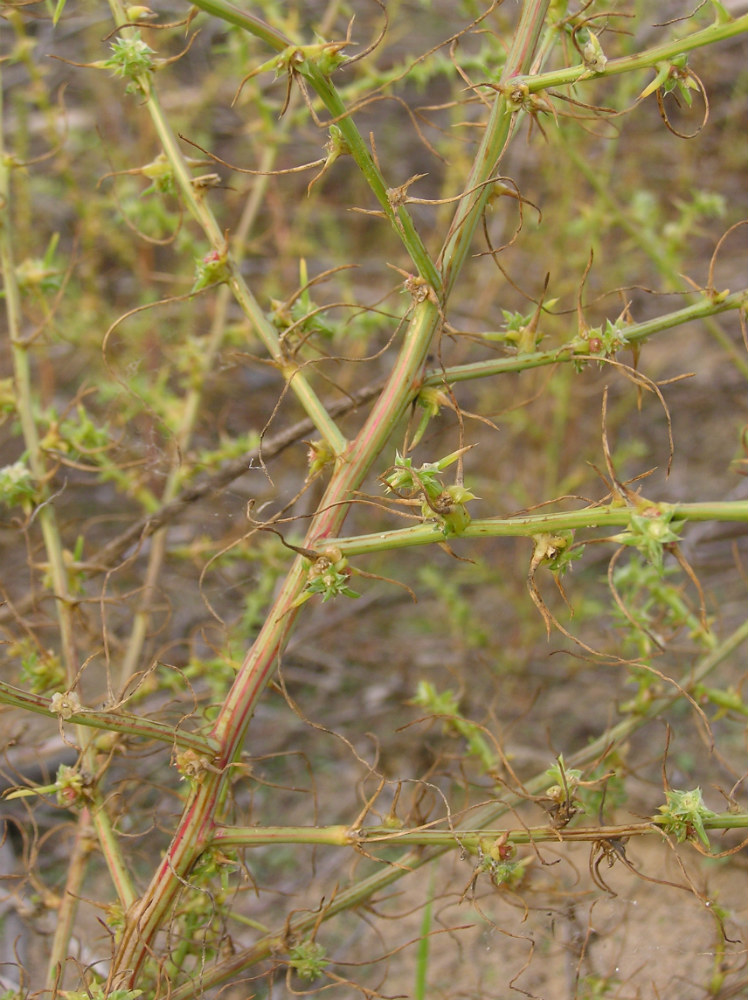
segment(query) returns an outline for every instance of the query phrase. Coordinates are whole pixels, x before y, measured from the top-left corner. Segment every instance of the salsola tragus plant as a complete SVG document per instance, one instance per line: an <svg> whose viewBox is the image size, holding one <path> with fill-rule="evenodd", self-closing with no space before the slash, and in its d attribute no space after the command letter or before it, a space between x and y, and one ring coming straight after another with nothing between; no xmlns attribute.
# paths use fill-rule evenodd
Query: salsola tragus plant
<svg viewBox="0 0 748 1000"><path fill-rule="evenodd" d="M255 4L250 10L219 0L159 8L61 3L3 5L0 255L6 327L2 401L4 805L3 995L89 997L251 995L336 989L340 995L500 995L541 990L564 974L570 996L596 996L645 981L613 931L614 969L596 956L592 912L626 877L666 900L684 890L709 936L702 964L662 971L673 982L689 978L714 997L746 986L729 907L681 858L733 857L747 822L736 744L746 709L737 652L748 636L730 569L700 584L693 554L715 525L745 525L748 502L727 483L745 468L745 418L731 401L748 372L738 184L743 139L731 118L748 15L717 1L688 11L527 0L522 4ZM475 926L507 934L499 967L476 958L468 983L454 980L464 948L481 948ZM564 934L563 956L535 954L535 939L555 933L533 919L550 909ZM687 382L707 384L709 407Z"/></svg>

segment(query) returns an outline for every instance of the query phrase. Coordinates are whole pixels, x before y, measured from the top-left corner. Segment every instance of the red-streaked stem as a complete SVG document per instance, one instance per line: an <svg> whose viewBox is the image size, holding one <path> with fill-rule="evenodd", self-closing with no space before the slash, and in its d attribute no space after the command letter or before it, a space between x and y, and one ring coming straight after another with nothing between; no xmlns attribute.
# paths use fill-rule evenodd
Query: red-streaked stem
<svg viewBox="0 0 748 1000"><path fill-rule="evenodd" d="M297 557L260 632L247 655L216 720L211 735L221 747L188 800L175 835L145 894L127 913L122 937L112 964L108 988L133 988L157 930L163 923L195 860L211 841L215 813L222 797L223 783L243 743L254 708L279 660L298 610L296 603L306 581L305 563ZM397 361L362 430L339 459L317 515L313 519L303 547L323 551L325 540L338 534L348 510L350 499L381 452L421 382L423 368L441 319L441 310L428 299L415 306ZM525 4L518 35L510 53L506 72L510 76L528 69L531 49L530 39L537 39L549 1L528 0ZM504 113L486 129L500 128L504 136L491 145L500 153L509 135L511 116ZM495 167L495 156L493 162L482 161L472 176L480 173L480 181L488 179ZM467 251L450 260L453 278Z"/></svg>

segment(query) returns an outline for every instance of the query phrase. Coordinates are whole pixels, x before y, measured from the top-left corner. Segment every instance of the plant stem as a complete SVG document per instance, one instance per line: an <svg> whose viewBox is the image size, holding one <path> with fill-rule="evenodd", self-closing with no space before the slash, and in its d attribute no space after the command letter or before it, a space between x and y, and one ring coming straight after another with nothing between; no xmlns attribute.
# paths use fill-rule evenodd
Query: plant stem
<svg viewBox="0 0 748 1000"><path fill-rule="evenodd" d="M293 41L279 30L273 27L266 22L231 3L226 0L200 0L194 6L207 13L235 26L243 29L259 38L276 51L280 53L285 49L294 45Z"/></svg>
<svg viewBox="0 0 748 1000"><path fill-rule="evenodd" d="M449 848L458 847L474 853L483 840L505 838L508 842L519 845L552 841L585 842L605 839L614 840L624 837L649 835L655 832L659 833L658 824L667 823L667 818L656 815L645 822L611 825L580 826L560 829L547 825L517 829L504 828L456 829L435 830L422 828L395 830L382 827L351 828L338 825L326 827L218 827L213 834L213 843L222 847L249 848L274 844L305 844L371 848L375 845L390 846L400 844ZM704 818L704 828L718 830L748 828L748 814L727 812Z"/></svg>
<svg viewBox="0 0 748 1000"><path fill-rule="evenodd" d="M127 736L155 740L176 748L195 751L199 755L213 756L218 745L208 737L147 718L133 715L119 711L98 711L83 709L79 712L72 714L68 721L73 725L120 733ZM0 680L0 703L16 707L51 718L59 719L59 714L51 709L49 699L43 696L29 693Z"/></svg>
<svg viewBox="0 0 748 1000"><path fill-rule="evenodd" d="M255 706L275 668L298 610L296 603L308 577L305 561L298 557L294 563L221 708L211 734L222 748L214 760L215 772L208 773L188 801L178 829L143 898L128 912L125 927L110 973L110 984L134 982L148 951L149 942L162 922L192 865L210 841L213 818L221 797L221 785L241 746ZM337 531L345 516L351 493L359 486L413 394L439 318L438 309L427 300L416 306L400 355L386 385L366 423L334 473L317 514L312 521L304 547L314 549Z"/></svg>
<svg viewBox="0 0 748 1000"><path fill-rule="evenodd" d="M288 843L335 846L350 846L356 843L362 831L356 831L346 825L334 825L321 827L246 827L220 826L215 828L212 837L212 843L221 847L249 847Z"/></svg>
<svg viewBox="0 0 748 1000"><path fill-rule="evenodd" d="M411 258L419 273L438 296L442 292L440 275L416 231L411 218L404 205L395 206L391 203L386 182L367 147L345 105L328 76L324 75L313 61L308 59L297 70L313 88L340 130L349 151ZM257 18L247 15L225 0L196 0L195 6L228 22L236 25L261 38L278 51L293 47L294 43ZM299 51L303 52L303 46L299 46Z"/></svg>
<svg viewBox="0 0 748 1000"><path fill-rule="evenodd" d="M535 93L553 87L569 85L586 80L597 79L641 69L654 67L658 64L672 60L681 54L731 38L748 31L748 13L724 23L716 23L678 39L674 39L633 55L609 60L602 72L593 72L582 64L525 77L520 82L526 85L531 93Z"/></svg>
<svg viewBox="0 0 748 1000"><path fill-rule="evenodd" d="M439 369L427 373L424 379L424 386L436 386L461 382L511 372L519 372L549 365L580 360L581 343L573 343L550 350L492 359ZM690 322L748 306L748 289L743 289L715 302L705 297L694 304L649 320L622 327L622 333L629 342L641 342L654 335ZM584 354L584 358L604 365L606 358ZM490 332L485 336L492 337Z"/></svg>
<svg viewBox="0 0 748 1000"><path fill-rule="evenodd" d="M496 175L497 165L510 137L517 118L516 110L511 108L504 94L497 94L492 107L486 129L466 184L467 194L460 200L446 240L439 257L442 267L445 299L453 288L471 246L474 233L492 190L492 185L487 182ZM533 0L524 3L511 48L502 72L501 81L506 82L529 70L535 47L543 25L550 0Z"/></svg>
<svg viewBox="0 0 748 1000"><path fill-rule="evenodd" d="M58 909L55 930L49 953L47 968L47 989L53 989L56 982L60 981L68 951L69 940L72 934L80 897L80 889L87 865L88 858L95 845L89 809L84 808L78 817L75 836L68 860L68 870Z"/></svg>
<svg viewBox="0 0 748 1000"><path fill-rule="evenodd" d="M430 876L426 902L421 923L421 931L416 960L416 977L414 991L414 1000L426 1000L428 987L428 972L430 945L430 936L433 914L433 904L435 889L435 873L433 869Z"/></svg>
<svg viewBox="0 0 748 1000"><path fill-rule="evenodd" d="M331 539L331 543L346 557L442 542L457 537L466 539L492 537L533 537L539 534L587 528L628 527L632 516L641 512L641 508L611 504L584 508L578 511L554 512L507 518L492 518L474 519L457 535L446 536L441 524L434 522L427 522L407 528L356 536ZM713 521L748 522L748 501L721 501L671 504L653 504L642 497L642 506L653 505L661 515L672 514L672 523Z"/></svg>

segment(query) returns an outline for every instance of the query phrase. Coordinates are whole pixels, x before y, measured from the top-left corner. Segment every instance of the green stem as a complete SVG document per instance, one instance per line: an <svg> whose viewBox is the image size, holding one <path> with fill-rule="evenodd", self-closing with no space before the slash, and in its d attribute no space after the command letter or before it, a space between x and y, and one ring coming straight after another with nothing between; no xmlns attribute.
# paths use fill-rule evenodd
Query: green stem
<svg viewBox="0 0 748 1000"><path fill-rule="evenodd" d="M122 733L127 736L155 740L178 749L193 750L198 754L210 757L217 751L217 744L208 737L199 735L174 726L119 711L97 711L85 709L71 715L67 721L77 726ZM0 703L16 707L51 718L59 719L59 714L51 709L49 698L29 693L0 680Z"/></svg>
<svg viewBox="0 0 748 1000"><path fill-rule="evenodd" d="M339 94L331 81L309 58L297 70L313 88L339 128L349 151L411 258L419 273L439 297L442 290L441 277L419 236L405 207L401 205L396 207L390 201L387 184ZM225 0L196 0L195 7L242 28L263 40L279 52L293 47L294 43L281 33L251 15L247 15ZM298 46L300 52L304 46Z"/></svg>
<svg viewBox="0 0 748 1000"><path fill-rule="evenodd" d="M458 537L466 539L494 537L533 537L542 533L556 533L567 530L629 526L632 516L641 512L640 508L612 504L566 512L553 512L506 518L488 518L472 520L458 535L446 535L441 523L427 522L407 528L355 536L334 538L329 541L345 556L351 557L367 553L378 552L443 542ZM713 521L736 522L748 522L748 501L716 501L672 504L655 504L659 515L672 514L672 523Z"/></svg>
<svg viewBox="0 0 748 1000"><path fill-rule="evenodd" d="M474 233L492 190L492 184L485 183L495 176L498 163L511 135L517 115L503 94L498 94L493 104L484 134L466 185L467 193L460 201L439 258L442 266L445 298L454 286L471 246ZM550 0L533 0L524 3L520 20L501 78L504 83L529 70L535 46L543 25Z"/></svg>
<svg viewBox="0 0 748 1000"><path fill-rule="evenodd" d="M426 902L421 922L420 936L416 958L416 973L413 1000L426 1000L428 988L428 973L430 946L430 934L433 916L433 905L435 890L435 880L436 874L433 869L430 876Z"/></svg>
<svg viewBox="0 0 748 1000"><path fill-rule="evenodd" d="M392 206L386 183L352 119L348 114L345 105L328 77L324 76L314 64L308 64L305 75L340 129L351 154L404 246L418 271L440 299L443 295L442 278L416 230L410 215L404 205Z"/></svg>
<svg viewBox="0 0 748 1000"><path fill-rule="evenodd" d="M593 72L582 64L575 66L524 77L520 82L528 87L529 92L538 92L549 88L569 85L589 79L598 79L641 69L655 67L658 63L670 61L681 54L731 38L748 31L748 15L744 15L725 23L716 23L679 39L674 39L633 55L609 60L602 72Z"/></svg>
<svg viewBox="0 0 748 1000"><path fill-rule="evenodd" d="M237 27L245 30L259 38L272 48L279 53L294 45L293 41L287 36L261 19L234 5L225 0L199 0L194 6L207 13Z"/></svg>
<svg viewBox="0 0 748 1000"><path fill-rule="evenodd" d="M97 792L94 802L91 807L93 822L99 842L102 854L107 865L110 877L118 898L124 909L128 909L135 901L138 895L125 863L119 840L116 835L101 795Z"/></svg>
<svg viewBox="0 0 748 1000"><path fill-rule="evenodd" d="M321 845L337 847L372 848L376 845L387 847L400 844L404 845L449 848L458 846L474 854L483 841L505 838L507 842L519 845L552 841L561 842L587 842L602 839L616 840L624 837L648 835L659 831L657 826L669 822L666 817L656 815L645 822L616 825L595 826L558 829L547 825L521 828L449 829L439 830L422 828L394 830L383 827L354 828L338 825L323 827L218 827L213 834L213 843L222 848L250 848L275 844ZM704 828L718 830L748 828L748 813L723 813L704 818Z"/></svg>
<svg viewBox="0 0 748 1000"><path fill-rule="evenodd" d="M67 860L67 875L56 916L55 930L48 956L46 981L48 989L52 989L59 980L66 963L69 940L73 932L75 919L80 899L80 889L86 870L89 856L96 845L92 835L90 811L84 808L79 815L73 845Z"/></svg>
<svg viewBox="0 0 748 1000"><path fill-rule="evenodd" d="M347 846L355 844L363 831L356 831L345 825L319 827L217 827L212 836L212 843L221 847L250 847L289 843L312 845Z"/></svg>
<svg viewBox="0 0 748 1000"><path fill-rule="evenodd" d="M568 344L555 349L493 359L444 368L428 372L423 382L423 386L436 386L473 380L503 373L524 371L553 364L568 362L580 359L581 344ZM744 289L715 302L707 298L683 308L640 323L624 326L621 332L631 343L644 341L651 336L684 324L728 311L747 308L748 304L748 290ZM583 354L592 361L599 360L591 355ZM599 363L604 364L606 359L600 356Z"/></svg>

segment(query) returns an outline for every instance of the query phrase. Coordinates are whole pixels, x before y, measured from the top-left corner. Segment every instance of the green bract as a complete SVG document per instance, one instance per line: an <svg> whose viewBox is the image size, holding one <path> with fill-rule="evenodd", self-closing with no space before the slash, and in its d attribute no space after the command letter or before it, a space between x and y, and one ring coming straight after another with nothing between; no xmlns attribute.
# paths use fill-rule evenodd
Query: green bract
<svg viewBox="0 0 748 1000"><path fill-rule="evenodd" d="M136 81L138 77L149 74L154 70L155 51L142 40L139 32L135 31L114 41L111 46L112 56L102 64L117 76Z"/></svg>
<svg viewBox="0 0 748 1000"><path fill-rule="evenodd" d="M631 515L628 531L615 537L620 544L636 548L657 571L662 571L665 546L678 542L683 523L671 523L675 513L674 509L661 509L653 506Z"/></svg>
<svg viewBox="0 0 748 1000"><path fill-rule="evenodd" d="M704 805L701 789L697 787L688 791L671 790L666 791L666 804L658 807L662 815L657 822L666 832L674 834L679 843L696 836L706 848L710 847L709 840L704 825L706 819L713 817L715 813Z"/></svg>
<svg viewBox="0 0 748 1000"><path fill-rule="evenodd" d="M10 465L0 468L0 502L9 507L35 500L37 491L30 471L23 461L18 461Z"/></svg>
<svg viewBox="0 0 748 1000"><path fill-rule="evenodd" d="M289 965L301 980L310 982L316 980L330 963L326 957L326 950L322 945L315 941L308 940L295 945L289 950Z"/></svg>

